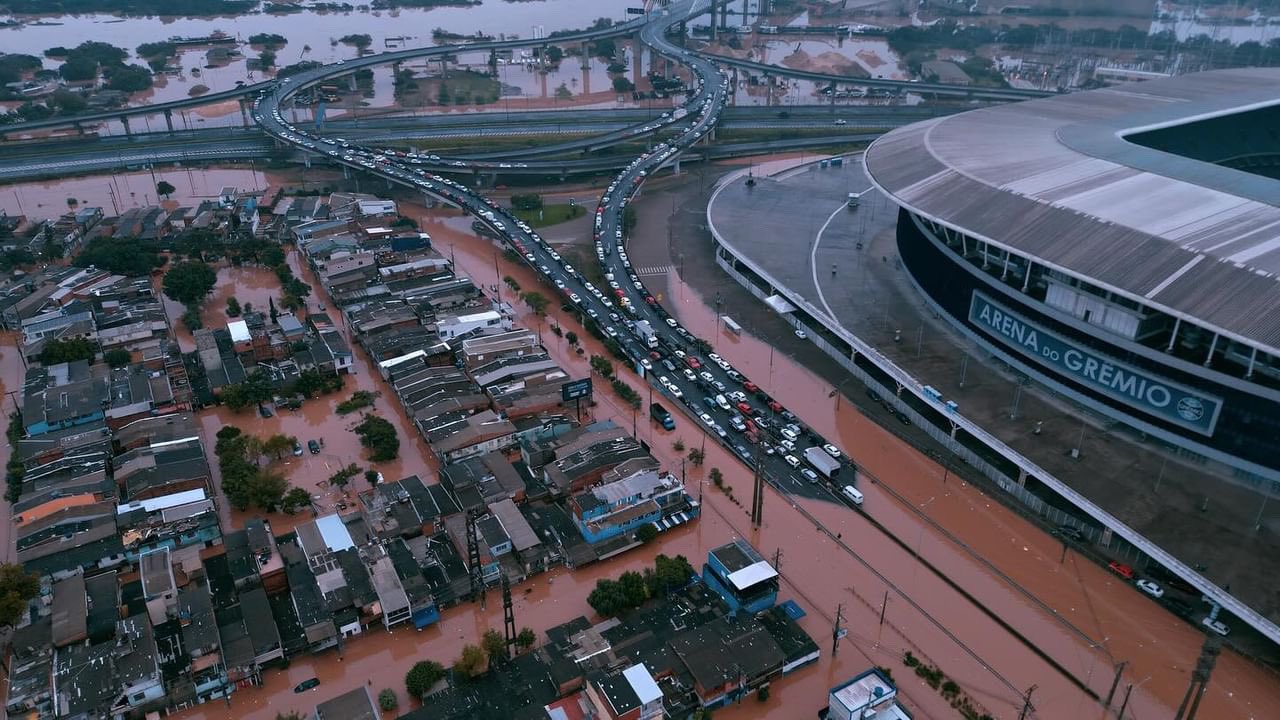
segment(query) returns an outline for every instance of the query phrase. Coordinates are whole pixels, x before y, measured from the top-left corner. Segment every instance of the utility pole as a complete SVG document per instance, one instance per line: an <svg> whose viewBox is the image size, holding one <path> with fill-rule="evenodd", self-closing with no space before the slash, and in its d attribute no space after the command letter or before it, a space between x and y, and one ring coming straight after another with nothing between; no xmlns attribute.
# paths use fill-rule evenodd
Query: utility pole
<svg viewBox="0 0 1280 720"><path fill-rule="evenodd" d="M1035 709L1031 702L1032 693L1037 689L1037 685L1032 685L1027 691L1024 696L1024 704L1019 714L1019 720L1025 720L1031 712Z"/></svg>
<svg viewBox="0 0 1280 720"><path fill-rule="evenodd" d="M780 572L780 564L783 553L781 547L775 549L773 561L773 567L776 572Z"/></svg>
<svg viewBox="0 0 1280 720"><path fill-rule="evenodd" d="M510 657L511 650L516 641L516 629L511 592L508 578L505 572L502 575L502 585L504 616L504 627L505 645L507 652L507 656Z"/></svg>
<svg viewBox="0 0 1280 720"><path fill-rule="evenodd" d="M753 492L751 516L751 523L754 528L758 528L762 525L763 519L764 485L763 476L761 472L759 456L753 458L753 469L754 473L753 482Z"/></svg>
<svg viewBox="0 0 1280 720"><path fill-rule="evenodd" d="M1121 706L1117 715L1117 720L1123 720L1124 714L1126 710L1134 685L1130 682L1127 686L1125 695Z"/></svg>
<svg viewBox="0 0 1280 720"><path fill-rule="evenodd" d="M1128 661L1122 661L1115 667L1115 674L1112 685L1108 693L1104 702L1105 707L1110 708L1113 699L1119 684L1123 671L1127 667Z"/></svg>
<svg viewBox="0 0 1280 720"><path fill-rule="evenodd" d="M1220 651L1220 641L1216 636L1206 636L1196 667L1193 671L1187 692L1175 716L1175 720L1193 720L1197 714L1199 704L1206 690L1213 669Z"/></svg>
<svg viewBox="0 0 1280 720"><path fill-rule="evenodd" d="M845 632L841 626L843 618L842 612L843 610L843 604L838 604L837 611L832 633L832 655L834 659L838 655L839 641Z"/></svg>
<svg viewBox="0 0 1280 720"><path fill-rule="evenodd" d="M485 591L478 542L478 533L477 522L479 515L479 509L472 509L467 512L466 525L466 531L468 548L468 565L470 585L470 594L472 599L479 595L481 607L485 608Z"/></svg>

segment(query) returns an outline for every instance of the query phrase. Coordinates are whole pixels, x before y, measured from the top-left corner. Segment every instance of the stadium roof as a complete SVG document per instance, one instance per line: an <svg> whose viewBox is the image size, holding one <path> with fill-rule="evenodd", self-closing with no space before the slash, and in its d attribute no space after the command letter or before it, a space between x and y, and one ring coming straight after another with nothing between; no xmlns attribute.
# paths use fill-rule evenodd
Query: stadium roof
<svg viewBox="0 0 1280 720"><path fill-rule="evenodd" d="M915 124L889 133L869 147L864 163L874 183L899 204L921 216L1099 286L1280 356L1280 181L1139 145L1125 136L1280 104L1280 68L1252 68L1208 72L986 108ZM1194 137L1200 145L1217 142L1240 145L1246 154L1259 144L1233 136ZM1273 138L1264 144L1274 150L1278 145Z"/></svg>

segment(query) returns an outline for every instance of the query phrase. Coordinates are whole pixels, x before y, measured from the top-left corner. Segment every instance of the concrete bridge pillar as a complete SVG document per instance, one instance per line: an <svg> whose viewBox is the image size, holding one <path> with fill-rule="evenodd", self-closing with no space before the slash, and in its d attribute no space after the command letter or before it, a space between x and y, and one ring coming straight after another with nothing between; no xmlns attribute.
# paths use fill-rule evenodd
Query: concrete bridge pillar
<svg viewBox="0 0 1280 720"><path fill-rule="evenodd" d="M681 161L678 157L672 164L672 176L680 174Z"/></svg>
<svg viewBox="0 0 1280 720"><path fill-rule="evenodd" d="M122 115L120 119L124 128L126 135L131 135L131 129L129 123L128 116Z"/></svg>
<svg viewBox="0 0 1280 720"><path fill-rule="evenodd" d="M633 74L632 83L639 86L643 73L642 70L642 60L643 46L637 33L630 38L630 44L632 49L633 59Z"/></svg>
<svg viewBox="0 0 1280 720"><path fill-rule="evenodd" d="M75 128L78 135L84 135L85 133L84 127L82 123L78 122L74 122L73 125Z"/></svg>
<svg viewBox="0 0 1280 720"><path fill-rule="evenodd" d="M342 165L343 179L350 179L351 175L351 169L348 165L344 164Z"/></svg>
<svg viewBox="0 0 1280 720"><path fill-rule="evenodd" d="M580 61L582 69L585 71L589 69L591 59L590 46L588 42L582 41L580 44Z"/></svg>
<svg viewBox="0 0 1280 720"><path fill-rule="evenodd" d="M1026 470L1020 468L1018 475L1018 483L1021 487L1025 488L1028 475Z"/></svg>
<svg viewBox="0 0 1280 720"><path fill-rule="evenodd" d="M167 128L169 133L174 133L173 117L171 108L164 111L164 115L166 122Z"/></svg>
<svg viewBox="0 0 1280 720"><path fill-rule="evenodd" d="M310 169L312 165L311 159L311 155L308 153L303 153L303 163L305 168Z"/></svg>

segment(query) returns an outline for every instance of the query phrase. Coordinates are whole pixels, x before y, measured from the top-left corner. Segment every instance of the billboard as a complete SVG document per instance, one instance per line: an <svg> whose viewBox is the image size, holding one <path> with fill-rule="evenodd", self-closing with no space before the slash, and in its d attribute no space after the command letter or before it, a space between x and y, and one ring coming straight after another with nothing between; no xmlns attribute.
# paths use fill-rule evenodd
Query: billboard
<svg viewBox="0 0 1280 720"><path fill-rule="evenodd" d="M984 331L1003 340L1007 346L1030 359L1090 389L1119 401L1144 414L1191 430L1206 436L1212 436L1222 405L1222 399L1160 377L1100 353L1054 333L1006 308L979 291L974 290L968 319Z"/></svg>
<svg viewBox="0 0 1280 720"><path fill-rule="evenodd" d="M579 399L585 397L590 396L592 392L592 379L589 377L578 380L570 381L563 384L561 389L563 402Z"/></svg>

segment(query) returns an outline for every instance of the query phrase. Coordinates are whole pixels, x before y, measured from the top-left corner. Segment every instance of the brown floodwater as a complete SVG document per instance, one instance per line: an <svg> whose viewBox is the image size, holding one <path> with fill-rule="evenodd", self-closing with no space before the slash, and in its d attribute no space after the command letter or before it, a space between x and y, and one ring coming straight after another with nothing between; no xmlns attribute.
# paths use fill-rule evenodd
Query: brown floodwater
<svg viewBox="0 0 1280 720"><path fill-rule="evenodd" d="M110 216L132 208L155 204L162 200L155 192L156 184L162 180L170 183L175 189L169 200L170 207L195 205L204 200L216 199L222 187L231 186L247 190L262 190L268 185L267 175L247 164L244 168L190 168L164 167L149 171L128 172L6 185L0 188L0 210L10 214L21 214L38 219L56 218L69 210L68 199L75 199L79 207L102 207L106 215Z"/></svg>
<svg viewBox="0 0 1280 720"><path fill-rule="evenodd" d="M774 685L771 700L720 711L716 717L785 719L806 716L824 704L826 688L874 664L893 668L905 702L920 717L954 717L940 695L906 671L900 659L906 650L937 665L995 717L1015 717L1021 705L1015 690L1035 685L1036 718L1102 718L1102 709L1059 672L858 514L831 503L766 493L764 526L752 531L747 516L751 477L738 461L685 422L675 433L662 432L624 405L601 383L594 415L634 427L668 469L681 465L671 443L676 436L707 451L705 467L684 469L691 493L704 499L703 519L662 537L651 546L575 572L557 571L520 585L516 592L516 621L538 631L590 612L584 598L596 579L641 567L657 552L683 553L697 564L707 550L735 537L746 537L768 556L781 549L782 598L795 598L809 614L800 623L823 648L822 661ZM1127 718L1168 717L1182 697L1202 636L1090 563L1060 558L1060 545L978 490L945 475L944 469L829 394L831 386L794 363L787 354L792 338L773 339L776 350L747 333L738 338L727 333L714 337L717 351L767 389L786 388L786 400L811 425L845 449L878 482L862 481L868 513L1082 682L1104 696L1114 676L1113 662L1128 661L1119 692L1135 683ZM270 719L283 710L309 711L317 703L365 682L394 689L407 709L402 676L412 663L426 657L449 663L485 629L500 626L500 602L483 609L469 604L446 610L439 625L423 630L373 631L346 644L343 652L295 659L287 670L268 671L265 687L237 692L228 707L217 702L182 713L183 717ZM355 351L356 371L342 391L269 419L219 408L200 413L207 439L228 423L260 436L277 432L326 441L322 454L285 458L279 465L293 483L319 496L322 512L344 500L319 483L349 461L368 467L349 427L356 419L337 416L333 406L357 388L383 393L377 409L395 423L402 442L399 460L375 466L391 479L414 473L435 480L435 461L361 351ZM427 211L405 203L405 214L418 216L440 252L454 256L460 272L511 297L498 278L510 274L526 289L538 286L531 270L505 262L499 248L466 232L468 222L455 211ZM1265 717L1280 704L1280 686L1274 675L1230 652L1223 653L1203 705L1203 717ZM574 376L590 372L585 356L604 351L592 337L582 337L587 354L579 357L547 330L552 322L573 327L555 306L541 322L516 304L522 323L539 329L551 355ZM685 325L706 338L715 335L715 315L696 292L672 276L669 303ZM219 278L234 283L241 300L271 294L274 276L257 269L223 269ZM0 379L6 392L21 386L22 368L12 344L0 346ZM855 555L883 574L954 635L950 638L901 597L891 592ZM850 631L834 661L830 655L830 629L838 604ZM734 499L705 482L710 467L722 468ZM321 687L302 695L292 694L293 685L314 675ZM205 318L219 319L226 285L220 286ZM224 521L236 528L254 513L229 512L223 503ZM278 532L310 516L271 516ZM972 549L921 523L917 509ZM623 367L618 370L636 388L645 384ZM974 559L974 553L992 562L1008 580ZM349 489L361 489L366 481L357 476ZM816 530L813 517L832 534Z"/></svg>

